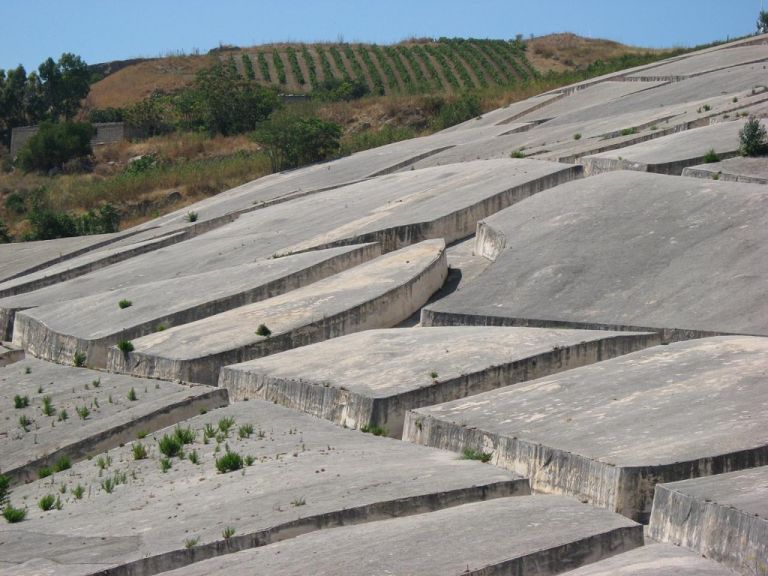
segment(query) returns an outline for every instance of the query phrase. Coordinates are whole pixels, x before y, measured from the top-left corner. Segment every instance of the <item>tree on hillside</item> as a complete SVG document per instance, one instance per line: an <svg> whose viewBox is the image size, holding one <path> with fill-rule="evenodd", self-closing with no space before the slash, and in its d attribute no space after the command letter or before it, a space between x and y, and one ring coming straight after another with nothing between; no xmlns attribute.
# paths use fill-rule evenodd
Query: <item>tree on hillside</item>
<svg viewBox="0 0 768 576"><path fill-rule="evenodd" d="M261 86L241 76L233 62L223 63L219 62L210 68L200 71L197 75L194 87L195 104L203 127L214 134L230 135L254 130L258 123L268 118L273 111L279 108L281 104L276 91Z"/></svg>
<svg viewBox="0 0 768 576"><path fill-rule="evenodd" d="M95 131L91 124L85 123L73 123L67 122L61 123L43 122L38 131L25 145L19 153L18 162L22 169L27 172L32 171L46 172L55 169L59 169L68 161L90 155L92 151L90 142Z"/></svg>
<svg viewBox="0 0 768 576"><path fill-rule="evenodd" d="M757 31L759 34L768 33L768 11L761 10L757 22Z"/></svg>
<svg viewBox="0 0 768 576"><path fill-rule="evenodd" d="M273 172L298 167L327 159L338 153L340 148L341 128L337 124L312 117L297 117L284 115L269 120L261 124L254 134L252 139L264 146L270 159Z"/></svg>

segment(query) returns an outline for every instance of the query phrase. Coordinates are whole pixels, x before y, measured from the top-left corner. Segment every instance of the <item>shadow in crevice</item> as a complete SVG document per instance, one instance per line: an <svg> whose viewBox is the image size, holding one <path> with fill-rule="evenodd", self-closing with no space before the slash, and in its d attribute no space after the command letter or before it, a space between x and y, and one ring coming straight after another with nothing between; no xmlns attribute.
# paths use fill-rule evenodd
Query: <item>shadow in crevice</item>
<svg viewBox="0 0 768 576"><path fill-rule="evenodd" d="M447 276L445 281L441 288L436 291L430 298L424 306L434 303L446 297L456 291L460 284L463 276L461 269L449 267ZM420 325L421 308L408 318L394 327L399 328L410 328Z"/></svg>

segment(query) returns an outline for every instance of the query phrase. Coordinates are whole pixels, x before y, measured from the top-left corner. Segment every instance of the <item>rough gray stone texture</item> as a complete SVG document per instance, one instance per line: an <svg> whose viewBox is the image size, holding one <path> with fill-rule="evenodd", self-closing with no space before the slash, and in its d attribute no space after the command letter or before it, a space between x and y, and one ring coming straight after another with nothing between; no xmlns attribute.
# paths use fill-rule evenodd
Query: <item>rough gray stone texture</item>
<svg viewBox="0 0 768 576"><path fill-rule="evenodd" d="M563 576L734 576L734 572L718 563L690 551L666 544L651 543L574 570L565 572Z"/></svg>
<svg viewBox="0 0 768 576"><path fill-rule="evenodd" d="M27 274L86 252L111 241L114 235L106 234L40 241L7 243L0 245L0 281L5 282L23 274Z"/></svg>
<svg viewBox="0 0 768 576"><path fill-rule="evenodd" d="M382 250L375 243L359 246L322 250L278 259L264 260L231 268L132 286L64 302L46 305L14 315L14 342L34 356L70 365L75 352L86 353L88 367L105 368L108 348L123 340L130 340L282 294L336 274L379 256ZM125 299L131 306L121 309L117 304Z"/></svg>
<svg viewBox="0 0 768 576"><path fill-rule="evenodd" d="M139 431L151 432L207 410L228 405L226 391L201 387L186 387L171 383L136 378L59 365L29 358L0 369L0 454L1 472L10 476L15 482L36 480L39 468L53 465L65 455L74 462L134 439ZM17 410L14 406L14 396L28 397L29 406ZM50 398L54 411L48 416L43 413L43 400L46 396ZM85 420L79 416L77 409L87 407L89 412ZM23 415L31 422L25 431L19 420ZM136 400L128 400L130 389L135 390Z"/></svg>
<svg viewBox="0 0 768 576"><path fill-rule="evenodd" d="M668 79L675 81L737 66L768 60L768 45L760 44L747 46L737 46L699 54L693 54L673 62L648 68L641 72L630 75L629 79L641 78Z"/></svg>
<svg viewBox="0 0 768 576"><path fill-rule="evenodd" d="M447 274L445 247L443 240L429 240L385 255L354 268L283 295L221 313L195 322L133 340L134 351L126 354L114 347L109 350L108 365L110 370L138 375L215 385L222 367L366 329L392 327L408 317L425 304L431 295L442 286ZM255 332L262 323L271 331L271 335L259 335Z"/></svg>
<svg viewBox="0 0 768 576"><path fill-rule="evenodd" d="M581 167L542 161L505 159L471 163L462 169L453 171L450 177L435 179L431 186L422 186L408 195L402 195L395 201L382 206L327 233L323 233L285 249L281 253L301 252L306 250L367 242L379 242L385 253L427 239L442 238L448 243L473 235L478 221L530 196L541 191L581 177ZM423 171L407 171L390 177L385 185L400 190L411 188L414 181L424 181ZM351 186L362 196L372 188L380 185L376 179ZM445 168L435 172L441 175Z"/></svg>
<svg viewBox="0 0 768 576"><path fill-rule="evenodd" d="M17 347L9 343L0 344L0 367L8 365L18 361L25 357L25 352L23 348Z"/></svg>
<svg viewBox="0 0 768 576"><path fill-rule="evenodd" d="M709 164L705 164L689 167L683 170L682 176L737 182L761 184L768 184L768 157L736 157Z"/></svg>
<svg viewBox="0 0 768 576"><path fill-rule="evenodd" d="M686 167L701 164L712 150L718 157L726 158L738 155L740 147L739 133L745 124L744 120L734 120L685 131L597 155L584 157L582 161L588 174L595 174L616 170L633 170L674 175L680 175Z"/></svg>
<svg viewBox="0 0 768 576"><path fill-rule="evenodd" d="M768 196L764 186L700 180L622 171L603 174L559 186L531 197L479 223L475 252L496 260L472 283L422 311L422 325L482 324L649 330L661 331L667 339L719 333L768 334L768 301L764 296L768 275Z"/></svg>
<svg viewBox="0 0 768 576"><path fill-rule="evenodd" d="M657 334L645 334L527 328L467 327L381 330L374 330L350 335L225 368L220 372L219 385L228 389L231 400L260 398L321 417L350 428L376 426L386 429L390 436L400 439L406 410L443 402L596 362L641 349L659 342Z"/></svg>
<svg viewBox="0 0 768 576"><path fill-rule="evenodd" d="M719 562L744 574L762 576L768 575L768 466L667 484L657 486L649 532L654 539L691 549L696 552Z"/></svg>
<svg viewBox="0 0 768 576"><path fill-rule="evenodd" d="M462 165L381 176L355 186L344 186L253 211L217 228L175 244L91 272L85 275L31 292L0 299L0 337L12 338L14 310L60 302L139 284L238 266L267 258L292 246L366 217L373 219L408 198L411 210L422 215L430 223L436 214L442 214L442 204L461 205L461 194L475 195L469 176L482 184L481 191L492 185L497 190L503 190L508 177L515 175L519 183L525 181L521 174L527 169L508 159L505 163L472 162ZM467 214L473 203L465 210L454 211L455 227L449 219L432 232L441 235L472 223ZM430 225L403 228L390 218L392 232L430 233ZM543 170L558 173L564 180L573 170L550 164ZM420 194L431 189L439 189L443 195L440 202L429 194ZM432 211L420 210L416 206L429 199ZM463 186L457 190L445 184L452 181L462 181ZM404 223L409 222L409 211L399 213ZM504 195L496 200L502 208ZM537 163L536 168L548 165Z"/></svg>
<svg viewBox="0 0 768 576"><path fill-rule="evenodd" d="M558 496L526 496L465 505L426 514L322 531L263 547L217 558L170 572L167 576L221 574L236 576L250 574L268 574L272 576L301 576L310 572L316 576L397 575L484 575L521 574L553 575L642 545L641 527L622 518ZM461 531L460 537L450 537L453 526Z"/></svg>
<svg viewBox="0 0 768 576"><path fill-rule="evenodd" d="M153 574L219 555L267 544L323 528L354 524L422 513L486 499L529 494L528 481L502 470L479 462L458 459L453 454L336 427L330 423L265 402L251 401L208 412L182 423L197 433L194 443L184 447L186 454L197 453L199 465L186 458L172 458L172 468L162 473L157 440L175 429L164 429L140 441L148 450L148 459L134 460L131 444L109 451L112 464L101 473L93 461L76 464L71 470L57 474L54 487L46 479L13 489L10 502L28 507L28 520L18 524L0 523L3 561L23 569L26 563L50 562L56 574L93 573L110 568L110 574ZM570 505L576 516L592 520L592 534L618 529L634 536L636 528L612 516ZM243 456L252 456L255 462L241 471L218 474L214 460L224 454L225 446ZM64 483L63 509L42 513L35 502ZM226 439L203 441L205 424L215 427L225 417L235 421ZM109 493L101 486L105 479L125 474L125 479ZM72 490L78 483L86 488L81 501L72 497ZM239 426L251 424L254 431L247 437L239 437ZM222 530L234 527L235 534L225 541ZM195 545L186 549L185 541L195 541Z"/></svg>
<svg viewBox="0 0 768 576"><path fill-rule="evenodd" d="M656 347L551 376L435 406L413 410L406 414L404 439L457 452L469 448L493 453L492 462L530 478L533 488L549 492L569 494L635 519L646 521L650 513L655 484L768 464L768 389L765 385L765 367L768 362L768 340L756 337L716 337Z"/></svg>

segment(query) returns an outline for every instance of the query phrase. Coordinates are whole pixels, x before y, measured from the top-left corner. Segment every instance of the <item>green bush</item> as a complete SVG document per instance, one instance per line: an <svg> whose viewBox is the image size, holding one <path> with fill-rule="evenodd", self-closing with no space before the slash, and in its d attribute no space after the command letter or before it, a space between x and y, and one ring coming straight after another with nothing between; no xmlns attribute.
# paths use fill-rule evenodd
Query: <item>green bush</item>
<svg viewBox="0 0 768 576"><path fill-rule="evenodd" d="M254 134L253 139L265 147L273 172L302 166L327 159L338 153L342 131L340 125L313 117L279 116L261 124Z"/></svg>
<svg viewBox="0 0 768 576"><path fill-rule="evenodd" d="M159 442L159 449L161 453L170 458L177 456L182 452L182 442L174 435L165 434Z"/></svg>
<svg viewBox="0 0 768 576"><path fill-rule="evenodd" d="M25 519L27 511L25 508L16 508L9 504L4 507L3 512L4 517L8 523L15 523L23 521Z"/></svg>
<svg viewBox="0 0 768 576"><path fill-rule="evenodd" d="M216 459L216 468L221 473L225 473L238 470L243 467L243 458L237 453L228 451L221 457Z"/></svg>
<svg viewBox="0 0 768 576"><path fill-rule="evenodd" d="M38 132L29 139L18 155L18 165L26 172L36 171L45 172L62 167L67 162L74 159L89 156L92 152L90 141L95 132L92 124L65 122L61 123L43 122L40 126Z"/></svg>
<svg viewBox="0 0 768 576"><path fill-rule="evenodd" d="M0 508L3 508L7 504L10 491L10 476L0 474Z"/></svg>
<svg viewBox="0 0 768 576"><path fill-rule="evenodd" d="M758 156L768 151L768 136L765 126L761 124L760 120L755 117L750 117L746 122L739 134L740 142L740 150L742 155L747 156Z"/></svg>
<svg viewBox="0 0 768 576"><path fill-rule="evenodd" d="M24 236L24 240L44 240L87 235L111 233L118 230L120 217L116 209L110 204L106 204L96 211L92 210L82 215L73 215L66 213L56 212L50 208L43 202L37 202L30 211L28 219L31 229L29 233Z"/></svg>
<svg viewBox="0 0 768 576"><path fill-rule="evenodd" d="M476 95L467 93L454 100L446 103L439 110L437 117L434 121L435 127L439 129L444 129L481 115L481 105L480 98Z"/></svg>

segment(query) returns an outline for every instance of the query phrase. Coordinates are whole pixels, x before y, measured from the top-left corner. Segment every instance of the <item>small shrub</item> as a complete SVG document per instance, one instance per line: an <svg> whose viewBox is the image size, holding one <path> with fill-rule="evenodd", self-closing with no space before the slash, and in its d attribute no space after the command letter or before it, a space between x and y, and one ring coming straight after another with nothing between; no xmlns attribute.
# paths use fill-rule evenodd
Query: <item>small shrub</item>
<svg viewBox="0 0 768 576"><path fill-rule="evenodd" d="M255 459L252 455L246 455L244 459L245 465L249 467L254 463Z"/></svg>
<svg viewBox="0 0 768 576"><path fill-rule="evenodd" d="M125 354L127 354L134 351L134 346L131 341L125 340L120 340L117 345L118 349Z"/></svg>
<svg viewBox="0 0 768 576"><path fill-rule="evenodd" d="M22 429L26 432L30 431L29 430L29 427L32 423L30 419L25 415L21 415L19 418L19 424Z"/></svg>
<svg viewBox="0 0 768 576"><path fill-rule="evenodd" d="M68 420L68 413L66 409L61 409L59 412L58 420L62 422Z"/></svg>
<svg viewBox="0 0 768 576"><path fill-rule="evenodd" d="M167 471L171 469L172 465L171 459L167 458L162 458L160 461L161 469L163 473L167 473Z"/></svg>
<svg viewBox="0 0 768 576"><path fill-rule="evenodd" d="M432 371L430 374L430 376L433 380L438 378L438 373L436 371Z"/></svg>
<svg viewBox="0 0 768 576"><path fill-rule="evenodd" d="M177 425L174 430L174 435L179 442L184 445L187 444L192 444L195 440L195 432L189 427L183 428L179 425Z"/></svg>
<svg viewBox="0 0 768 576"><path fill-rule="evenodd" d="M137 439L144 439L148 435L148 431L146 430L141 430L137 432Z"/></svg>
<svg viewBox="0 0 768 576"><path fill-rule="evenodd" d="M112 461L111 457L107 454L98 457L96 461L96 465L99 469L103 471L111 465Z"/></svg>
<svg viewBox="0 0 768 576"><path fill-rule="evenodd" d="M704 163L715 163L720 161L720 159L718 155L715 151L714 149L710 149L705 155L703 159Z"/></svg>
<svg viewBox="0 0 768 576"><path fill-rule="evenodd" d="M3 508L7 504L10 491L10 476L0 474L0 508Z"/></svg>
<svg viewBox="0 0 768 576"><path fill-rule="evenodd" d="M25 408L29 406L29 397L25 395L26 396L14 395L14 409L20 409Z"/></svg>
<svg viewBox="0 0 768 576"><path fill-rule="evenodd" d="M78 350L74 353L73 358L73 362L74 366L79 367L84 367L86 362L86 354Z"/></svg>
<svg viewBox="0 0 768 576"><path fill-rule="evenodd" d="M59 508L60 510L61 505L60 501L57 496L55 496L52 494L47 494L39 499L38 504L41 510L45 511L49 511L55 508ZM58 507L57 504L57 499L58 501Z"/></svg>
<svg viewBox="0 0 768 576"><path fill-rule="evenodd" d="M489 462L493 454L480 451L469 448L465 448L462 453L461 459L470 460L476 460L485 463Z"/></svg>
<svg viewBox="0 0 768 576"><path fill-rule="evenodd" d="M38 478L41 479L49 477L53 474L53 469L49 466L45 466L38 469Z"/></svg>
<svg viewBox="0 0 768 576"><path fill-rule="evenodd" d="M238 434L241 439L250 437L253 432L253 428L252 424L245 424L240 426L238 430Z"/></svg>
<svg viewBox="0 0 768 576"><path fill-rule="evenodd" d="M263 337L270 337L272 333L272 332L266 325L262 323L257 327L256 334Z"/></svg>
<svg viewBox="0 0 768 576"><path fill-rule="evenodd" d="M132 449L134 460L139 460L147 458L147 451L146 446L138 442L133 444Z"/></svg>
<svg viewBox="0 0 768 576"><path fill-rule="evenodd" d="M291 503L294 507L302 506L306 504L306 500L303 496L293 500Z"/></svg>
<svg viewBox="0 0 768 576"><path fill-rule="evenodd" d="M220 419L218 423L218 427L221 432L226 436L231 428L235 425L235 419L232 417L225 417Z"/></svg>
<svg viewBox="0 0 768 576"><path fill-rule="evenodd" d="M224 539L227 540L232 537L235 533L236 532L235 528L229 526L224 529L222 534Z"/></svg>
<svg viewBox="0 0 768 576"><path fill-rule="evenodd" d="M39 125L38 132L30 138L19 153L17 162L25 172L34 171L47 172L53 169L61 168L64 164L72 159L86 157L92 153L90 141L95 131L91 124L66 122L58 123L44 122Z"/></svg>
<svg viewBox="0 0 768 576"><path fill-rule="evenodd" d="M159 449L164 455L170 458L177 456L182 452L182 442L174 435L165 434L159 442Z"/></svg>
<svg viewBox="0 0 768 576"><path fill-rule="evenodd" d="M193 450L189 453L188 457L189 461L194 464L197 465L199 464L199 456L196 450Z"/></svg>
<svg viewBox="0 0 768 576"><path fill-rule="evenodd" d="M188 212L185 218L187 222L193 223L197 221L198 219L198 213L194 211L189 211L191 212Z"/></svg>
<svg viewBox="0 0 768 576"><path fill-rule="evenodd" d="M510 153L510 157L512 158L519 159L525 158L526 156L522 149L518 149Z"/></svg>
<svg viewBox="0 0 768 576"><path fill-rule="evenodd" d="M768 150L768 134L764 125L763 126L758 118L752 117L747 120L739 133L740 145L740 151L743 156L758 156Z"/></svg>
<svg viewBox="0 0 768 576"><path fill-rule="evenodd" d="M127 299L123 299L118 302L118 305L120 309L124 309L132 306L132 301L131 301Z"/></svg>
<svg viewBox="0 0 768 576"><path fill-rule="evenodd" d="M49 416L53 416L55 412L55 409L53 405L52 398L49 396L44 396L42 400L43 404L42 410L44 415Z"/></svg>
<svg viewBox="0 0 768 576"><path fill-rule="evenodd" d="M31 372L31 367L27 366L24 371L25 374L30 374Z"/></svg>
<svg viewBox="0 0 768 576"><path fill-rule="evenodd" d="M92 383L91 383L94 388L99 388L100 384L100 378L92 381Z"/></svg>
<svg viewBox="0 0 768 576"><path fill-rule="evenodd" d="M214 438L216 435L216 429L212 424L208 423L204 426L203 433L204 435L204 439Z"/></svg>
<svg viewBox="0 0 768 576"><path fill-rule="evenodd" d="M4 517L8 523L15 523L23 521L26 517L27 510L24 508L16 508L9 504L4 507L3 512Z"/></svg>
<svg viewBox="0 0 768 576"><path fill-rule="evenodd" d="M131 401L137 401L138 399L135 389L132 387L129 391L127 395L128 400Z"/></svg>
<svg viewBox="0 0 768 576"><path fill-rule="evenodd" d="M573 135L573 139L579 141L582 137L581 133L577 133Z"/></svg>
<svg viewBox="0 0 768 576"><path fill-rule="evenodd" d="M636 134L637 132L636 128L632 127L634 128L628 128L622 129L620 133L622 137L623 136L626 136Z"/></svg>
<svg viewBox="0 0 768 576"><path fill-rule="evenodd" d="M52 469L56 472L61 472L71 468L71 459L66 455L59 458L54 465Z"/></svg>
<svg viewBox="0 0 768 576"><path fill-rule="evenodd" d="M227 451L224 455L216 459L216 468L221 473L225 473L238 470L243 467L243 458L236 452Z"/></svg>
<svg viewBox="0 0 768 576"><path fill-rule="evenodd" d="M369 433L375 436L387 436L387 430L381 426L370 424L366 424L359 429L364 433Z"/></svg>
<svg viewBox="0 0 768 576"><path fill-rule="evenodd" d="M84 493L84 488L82 485L78 484L72 491L73 496L78 500L82 499L82 497Z"/></svg>
<svg viewBox="0 0 768 576"><path fill-rule="evenodd" d="M184 544L185 548L189 549L194 547L195 546L199 543L199 539L200 538L197 537L193 538L188 538L184 540Z"/></svg>
<svg viewBox="0 0 768 576"><path fill-rule="evenodd" d="M90 411L87 406L78 407L80 406L76 407L76 411L79 417L83 420L87 419L90 413Z"/></svg>
<svg viewBox="0 0 768 576"><path fill-rule="evenodd" d="M707 112L711 110L711 106L707 104L706 103L703 107L703 109L706 113Z"/></svg>

